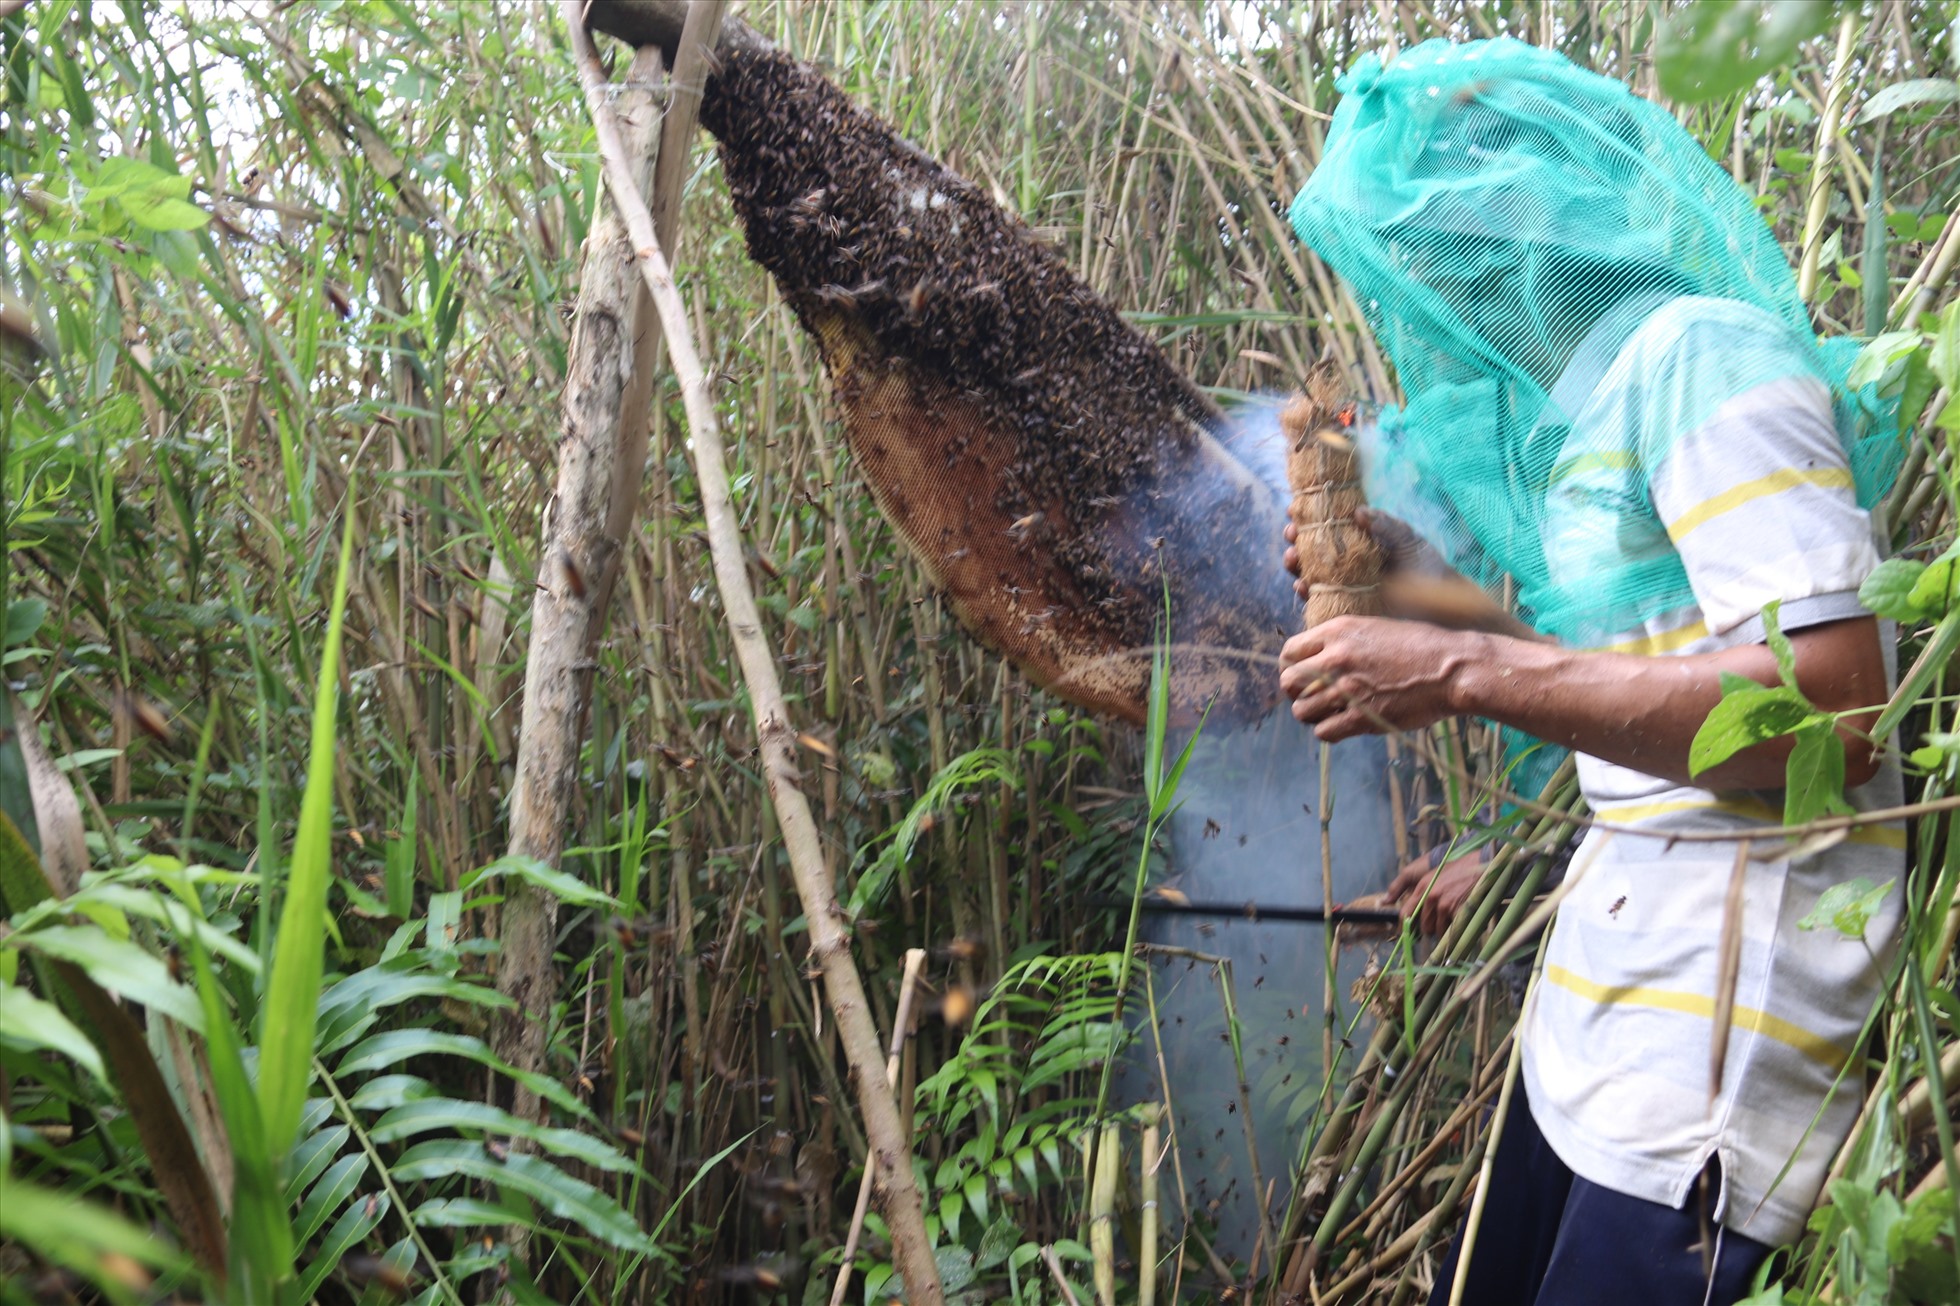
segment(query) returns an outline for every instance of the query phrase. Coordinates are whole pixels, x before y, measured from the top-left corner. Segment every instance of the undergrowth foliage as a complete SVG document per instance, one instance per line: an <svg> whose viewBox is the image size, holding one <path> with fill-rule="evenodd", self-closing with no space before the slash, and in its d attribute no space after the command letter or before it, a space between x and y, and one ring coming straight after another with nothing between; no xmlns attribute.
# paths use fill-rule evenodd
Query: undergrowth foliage
<svg viewBox="0 0 1960 1306"><path fill-rule="evenodd" d="M555 578L536 556L579 262L599 167L553 10L525 3L31 4L0 9L0 989L0 1302L624 1302L748 1299L875 1301L903 1288L875 1209L852 1263L840 1262L866 1148L776 837L712 573L674 385L658 383L643 515L598 652L570 851L557 867L503 855L530 594ZM1495 749L1458 724L1401 743L1409 829L1499 847L1483 884L1433 948L1404 930L1326 1014L1319 1082L1285 1085L1287 1172L1258 1175L1260 1230L1229 1255L1179 1166L1252 1137L1177 1138L1157 1075L1143 1101L1116 1097L1111 1067L1161 1064L1157 970L1205 967L1220 1096L1254 1101L1234 976L1219 958L1153 949L1134 905L1163 869L1180 757L1161 714L1140 737L1059 706L962 636L855 476L812 347L743 247L711 149L700 145L675 262L721 397L753 583L798 721L804 770L880 1031L892 1031L906 949L930 950L898 1074L944 1288L955 1301L1416 1300L1475 1181L1515 1006L1493 968L1528 945L1533 899L1581 815L1564 774L1527 810L1491 819ZM1919 809L1907 876L1847 890L1813 926L1862 939L1870 894L1902 894L1908 925L1855 1075L1867 1107L1811 1228L1761 1302L1934 1303L1960 1298L1953 1206L1960 721L1955 719L1960 307L1953 302L1960 14L1953 0L1670 6L1635 3L1056 3L752 0L742 16L1004 204L1219 398L1291 386L1325 352L1378 399L1394 386L1351 301L1286 232L1282 208L1316 160L1336 73L1361 51L1429 36L1521 35L1660 96L1749 190L1804 276L1819 329L1872 337L1861 372L1900 397L1915 446L1880 520L1896 552L1863 596L1900 634L1900 685L1876 729L1908 754ZM518 1073L491 1052L500 902L515 881L561 900L546 1071L522 1076L545 1118L510 1112ZM1788 685L1738 690L1707 730L1707 757L1783 731L1814 741L1785 815L1831 838L1834 726ZM29 802L28 752L45 750L74 811Z"/></svg>

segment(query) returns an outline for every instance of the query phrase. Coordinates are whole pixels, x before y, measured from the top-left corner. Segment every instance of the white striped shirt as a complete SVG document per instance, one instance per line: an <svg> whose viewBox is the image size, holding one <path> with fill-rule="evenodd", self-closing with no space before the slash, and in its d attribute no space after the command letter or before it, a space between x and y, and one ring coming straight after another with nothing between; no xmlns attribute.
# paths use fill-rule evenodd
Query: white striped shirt
<svg viewBox="0 0 1960 1306"><path fill-rule="evenodd" d="M1881 964L1856 941L1796 926L1829 887L1862 874L1877 883L1903 875L1905 832L1899 825L1863 827L1839 845L1800 859L1751 863L1746 875L1740 968L1723 1084L1710 1101L1710 1053L1726 895L1736 843L1668 843L1681 832L1748 832L1781 823L1782 793L1712 793L1581 755L1578 776L1588 803L1603 821L1642 832L1589 831L1571 863L1576 881L1560 909L1525 1021L1523 1075L1536 1120L1553 1149L1576 1174L1624 1194L1679 1207L1711 1156L1719 1156L1725 1183L1718 1213L1724 1224L1768 1244L1797 1237L1864 1094L1856 1039L1881 985ZM1762 312L1731 301L1679 298L1649 316L1621 349L1574 423L1574 447L1645 449L1650 518L1634 526L1679 551L1695 600L1609 642L1617 650L1666 657L1763 641L1762 607L1778 599L1785 630L1866 614L1855 591L1879 560L1869 515L1858 507L1826 388L1795 353L1788 373L1735 393L1663 447L1640 437L1700 397L1691 392L1723 350L1773 350L1789 330ZM1846 796L1861 811L1899 804L1903 780L1889 760L1872 781ZM1881 962L1897 932L1902 893L1895 887L1865 937Z"/></svg>

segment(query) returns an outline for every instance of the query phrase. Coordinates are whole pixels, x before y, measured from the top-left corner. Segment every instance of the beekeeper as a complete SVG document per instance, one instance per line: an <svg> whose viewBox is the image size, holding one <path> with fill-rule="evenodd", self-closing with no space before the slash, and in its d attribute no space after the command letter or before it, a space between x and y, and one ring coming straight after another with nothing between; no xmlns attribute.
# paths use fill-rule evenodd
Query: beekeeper
<svg viewBox="0 0 1960 1306"><path fill-rule="evenodd" d="M1761 743L1694 775L1688 746L1732 675L1777 684L1764 609L1789 637L1798 685L1813 704L1842 718L1844 799L1863 811L1899 805L1900 773L1865 734L1889 691L1890 641L1856 595L1879 558L1868 510L1897 471L1897 432L1841 385L1843 350L1818 346L1786 259L1748 196L1664 110L1547 50L1506 41L1422 44L1386 65L1368 56L1348 73L1322 161L1290 212L1300 237L1344 278L1391 360L1407 401L1364 447L1370 503L1407 522L1462 573L1487 586L1509 577L1534 638L1455 630L1411 620L1345 617L1291 638L1280 676L1296 717L1327 741L1477 714L1575 750L1582 793L1601 823L1580 844L1522 1023L1522 1076L1502 1132L1463 1301L1492 1306L1663 1306L1737 1301L1773 1248L1797 1238L1864 1091L1852 1061L1900 916L1894 893L1860 942L1796 927L1828 888L1860 875L1879 883L1902 874L1905 833L1898 825L1864 825L1838 845L1788 860L1764 837L1744 871L1740 963L1725 1070L1711 1097L1711 1047L1727 888L1740 843L1779 824L1790 739ZM1448 1301L1460 1244L1439 1277L1434 1302Z"/></svg>

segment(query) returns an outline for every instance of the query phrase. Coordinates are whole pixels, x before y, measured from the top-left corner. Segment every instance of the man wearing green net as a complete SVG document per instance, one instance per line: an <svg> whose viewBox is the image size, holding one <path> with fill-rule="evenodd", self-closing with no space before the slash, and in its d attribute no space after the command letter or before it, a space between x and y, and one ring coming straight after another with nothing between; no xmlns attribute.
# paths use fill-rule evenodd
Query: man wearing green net
<svg viewBox="0 0 1960 1306"><path fill-rule="evenodd" d="M1896 825L1865 825L1832 847L1797 851L1777 837L1790 740L1762 743L1691 775L1688 746L1732 675L1777 684L1776 626L1787 633L1797 684L1820 710L1844 713L1842 784L1821 749L1824 780L1861 811L1898 805L1899 772L1863 731L1888 693L1890 640L1856 598L1879 556L1868 511L1897 470L1897 439L1841 386L1842 354L1818 347L1786 260L1747 196L1664 111L1546 51L1500 40L1457 47L1436 41L1350 71L1322 162L1291 210L1300 237L1342 275L1391 358L1406 399L1365 446L1370 503L1406 521L1456 569L1487 587L1509 578L1532 638L1448 629L1415 620L1343 618L1292 638L1282 655L1282 684L1298 717L1327 741L1474 713L1576 750L1583 793L1600 823L1581 842L1522 1022L1522 1068L1459 1300L1491 1306L1732 1302L1744 1296L1774 1246L1797 1238L1863 1094L1852 1060L1899 918L1894 894L1860 943L1796 927L1828 888L1861 875L1879 883L1901 874L1905 833ZM1717 1083L1711 1065L1729 883L1740 863L1739 959L1725 1063ZM1461 1246L1440 1274L1433 1301L1449 1302Z"/></svg>

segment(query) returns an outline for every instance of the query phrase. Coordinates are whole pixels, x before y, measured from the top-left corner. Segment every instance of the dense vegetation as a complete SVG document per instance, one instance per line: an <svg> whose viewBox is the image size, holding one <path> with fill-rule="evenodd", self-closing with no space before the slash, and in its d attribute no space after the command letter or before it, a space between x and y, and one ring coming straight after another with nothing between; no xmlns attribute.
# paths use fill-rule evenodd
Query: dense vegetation
<svg viewBox="0 0 1960 1306"><path fill-rule="evenodd" d="M539 561L584 243L602 188L592 126L557 10L519 2L65 3L0 4L3 313L12 340L0 384L0 808L0 1301L662 1301L773 1293L822 1302L838 1277L867 1140L807 946L704 531L702 491L676 382L657 376L641 517L593 665L573 819L558 866L506 854L531 595L562 580ZM896 1070L946 1295L1048 1302L1261 1299L1413 1301L1475 1187L1481 1116L1505 1077L1512 998L1477 966L1520 950L1549 855L1581 819L1563 774L1510 826L1484 885L1434 950L1405 935L1329 1016L1324 1065L1249 1253L1229 1262L1178 1178L1191 1141L1165 1132L1153 1101L1111 1112L1108 1064L1164 963L1217 970L1220 1032L1245 1079L1232 971L1200 955L1133 957L1135 918L1115 909L1153 869L1175 786L1163 739L1078 715L963 637L856 480L814 352L743 248L709 141L693 153L674 262L726 435L747 567L801 738L802 771L879 1030L924 1015ZM1921 804L1907 880L1908 928L1892 997L1872 1018L1866 1115L1776 1301L1949 1302L1960 1292L1951 1095L1960 1082L1956 809L1954 431L1959 430L1960 11L1952 0L1787 5L1746 64L1714 3L1664 19L1647 3L1054 3L753 0L741 15L1014 211L1200 382L1225 394L1290 387L1325 350L1383 397L1391 378L1345 295L1285 230L1283 209L1316 158L1337 74L1357 52L1435 35L1521 35L1661 97L1762 202L1826 333L1875 336L1863 369L1903 400L1916 444L1881 520L1901 554L1869 599L1900 624L1902 684L1890 707ZM557 898L556 982L539 1069L498 1055L500 906L520 890ZM1476 837L1494 777L1471 730L1405 741L1449 837ZM40 740L80 796L72 830L33 818L20 748ZM892 1233L874 1208L853 1258L852 1301L894 1291ZM1864 933L1855 893L1820 928ZM928 949L920 986L901 985L911 948ZM1793 837L1843 837L1827 816Z"/></svg>

